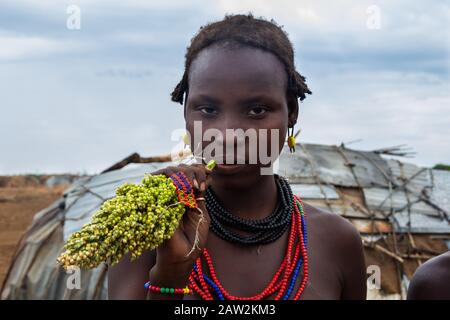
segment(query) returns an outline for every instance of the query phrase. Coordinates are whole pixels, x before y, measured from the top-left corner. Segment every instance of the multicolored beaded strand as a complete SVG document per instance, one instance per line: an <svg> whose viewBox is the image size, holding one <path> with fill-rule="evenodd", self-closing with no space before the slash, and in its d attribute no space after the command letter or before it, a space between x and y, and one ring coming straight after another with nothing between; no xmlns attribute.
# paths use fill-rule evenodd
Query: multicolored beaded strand
<svg viewBox="0 0 450 320"><path fill-rule="evenodd" d="M297 263L295 267L293 276L290 284L286 293L283 298L283 300L288 300L288 299L292 292L294 288L300 269L303 263L303 257L301 257ZM297 206L300 210L301 218L301 222L303 238L305 247L307 248L307 230L306 225L305 216L302 204L299 202L300 198L298 198L297 200L296 198L297 204Z"/></svg>
<svg viewBox="0 0 450 320"><path fill-rule="evenodd" d="M175 186L179 201L191 208L197 208L197 203L195 197L193 188L189 180L183 172L178 172L171 175L170 178L173 182Z"/></svg>
<svg viewBox="0 0 450 320"><path fill-rule="evenodd" d="M291 295L296 283L301 268L303 265L303 278L293 300L299 300L306 286L308 278L307 237L306 219L302 201L300 197L294 196L294 214L291 222L291 226L288 244L285 257L282 263L267 287L260 293L251 297L238 297L232 295L224 289L216 275L211 257L206 249L203 250L201 257L198 258L189 279L189 285L203 300L214 300L211 291L221 300L260 300L268 297L276 292L275 300L287 300ZM202 257L206 260L210 276L204 274L202 268ZM296 238L298 238L298 243L295 245Z"/></svg>
<svg viewBox="0 0 450 320"><path fill-rule="evenodd" d="M168 288L155 286L150 284L150 282L146 282L144 285L144 288L153 292L171 294L191 294L193 293L192 289L187 286L188 287L182 288Z"/></svg>

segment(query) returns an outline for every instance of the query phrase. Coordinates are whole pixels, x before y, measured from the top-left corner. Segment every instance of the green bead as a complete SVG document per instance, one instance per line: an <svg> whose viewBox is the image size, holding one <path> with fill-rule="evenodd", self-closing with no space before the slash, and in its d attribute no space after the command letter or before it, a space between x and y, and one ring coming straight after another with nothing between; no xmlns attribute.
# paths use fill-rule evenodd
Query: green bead
<svg viewBox="0 0 450 320"><path fill-rule="evenodd" d="M174 288L170 288L170 293L173 294L174 292Z"/></svg>

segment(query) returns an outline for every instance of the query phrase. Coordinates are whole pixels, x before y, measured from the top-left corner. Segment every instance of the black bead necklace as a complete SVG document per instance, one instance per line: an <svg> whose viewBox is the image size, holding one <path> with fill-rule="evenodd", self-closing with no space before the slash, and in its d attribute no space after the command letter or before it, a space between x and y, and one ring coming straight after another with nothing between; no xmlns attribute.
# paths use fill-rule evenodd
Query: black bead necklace
<svg viewBox="0 0 450 320"><path fill-rule="evenodd" d="M243 245L250 245L267 244L276 240L287 230L290 225L293 211L293 196L292 191L286 179L275 174L275 177L279 199L275 209L268 217L261 219L245 219L232 214L225 209L219 202L213 190L209 187L206 191L206 207L211 218L211 228L214 233L221 238L226 241ZM232 228L250 233L250 236L242 236L226 228L227 226Z"/></svg>

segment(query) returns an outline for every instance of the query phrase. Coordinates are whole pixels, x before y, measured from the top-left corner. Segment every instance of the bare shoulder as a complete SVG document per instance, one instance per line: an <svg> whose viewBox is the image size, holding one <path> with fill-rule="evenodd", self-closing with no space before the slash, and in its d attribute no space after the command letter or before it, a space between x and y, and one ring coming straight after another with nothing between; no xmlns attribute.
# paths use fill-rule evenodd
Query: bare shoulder
<svg viewBox="0 0 450 320"><path fill-rule="evenodd" d="M351 245L361 246L362 242L360 235L357 229L346 219L337 214L324 211L305 203L305 210L308 216L308 220L313 223L316 227L320 228L321 232L331 238L330 240L337 240L336 245L340 243L346 246Z"/></svg>
<svg viewBox="0 0 450 320"><path fill-rule="evenodd" d="M450 251L447 252L429 260L420 266L416 271L412 277L408 291L408 299L414 300L415 299L450 299L450 286L448 285L450 282Z"/></svg>
<svg viewBox="0 0 450 320"><path fill-rule="evenodd" d="M341 299L351 299L364 300L366 297L366 270L363 246L360 235L356 228L347 220L339 215L321 210L305 203L305 210L307 214L309 236L311 236L313 241L309 242L312 250L317 252L316 255L322 261L327 261L331 269L337 276L340 282L341 288Z"/></svg>

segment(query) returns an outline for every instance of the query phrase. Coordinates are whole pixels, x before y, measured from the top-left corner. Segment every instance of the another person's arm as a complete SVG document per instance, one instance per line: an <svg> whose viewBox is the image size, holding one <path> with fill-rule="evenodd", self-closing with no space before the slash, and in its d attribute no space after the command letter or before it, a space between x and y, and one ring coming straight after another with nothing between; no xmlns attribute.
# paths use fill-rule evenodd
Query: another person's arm
<svg viewBox="0 0 450 320"><path fill-rule="evenodd" d="M407 298L409 300L450 300L450 252L447 252L429 260L423 264L417 269L412 278L408 289Z"/></svg>

